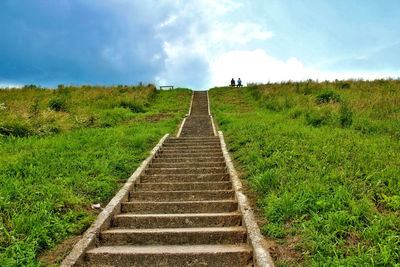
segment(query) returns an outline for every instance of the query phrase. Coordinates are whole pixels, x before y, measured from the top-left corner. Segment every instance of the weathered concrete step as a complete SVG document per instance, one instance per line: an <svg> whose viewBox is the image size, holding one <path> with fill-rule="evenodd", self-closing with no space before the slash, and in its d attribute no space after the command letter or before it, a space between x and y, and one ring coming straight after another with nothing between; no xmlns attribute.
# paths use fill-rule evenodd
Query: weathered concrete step
<svg viewBox="0 0 400 267"><path fill-rule="evenodd" d="M166 152L158 153L156 156L156 158L196 158L201 157L199 158L208 157L221 157L223 156L222 151L218 152L212 152L206 153L202 152L194 153L187 153L183 152L177 153Z"/></svg>
<svg viewBox="0 0 400 267"><path fill-rule="evenodd" d="M187 201L210 200L217 200L234 199L234 190L205 190L203 191L150 191L134 192L130 192L129 196L131 201L140 201L144 200L149 201L163 201L161 202L170 201Z"/></svg>
<svg viewBox="0 0 400 267"><path fill-rule="evenodd" d="M177 191L200 190L228 190L232 188L231 182L227 181L225 182L203 182L181 183L140 183L135 185L135 191L139 192L142 191Z"/></svg>
<svg viewBox="0 0 400 267"><path fill-rule="evenodd" d="M212 146L219 146L220 148L220 144L219 140L216 140L214 141L193 142L164 142L163 146L166 147L182 146L183 147L193 147Z"/></svg>
<svg viewBox="0 0 400 267"><path fill-rule="evenodd" d="M199 227L219 227L240 226L242 217L240 213L236 212L230 213L210 213L188 214L133 214L129 213L115 215L113 219L113 227L136 228L136 229L151 228L176 228Z"/></svg>
<svg viewBox="0 0 400 267"><path fill-rule="evenodd" d="M152 163L188 163L207 162L212 162L225 163L224 159L221 155L221 157L204 157L190 158L192 157L184 158L185 157L177 158L154 158L152 161Z"/></svg>
<svg viewBox="0 0 400 267"><path fill-rule="evenodd" d="M220 200L216 201L195 201L173 202L157 202L147 201L123 202L121 205L121 212L131 212L145 214L151 214L158 213L162 214L175 213L211 213L232 212L237 211L238 207L237 201L233 200Z"/></svg>
<svg viewBox="0 0 400 267"><path fill-rule="evenodd" d="M212 140L218 140L219 142L219 137L217 136L209 136L205 137L171 137L167 139L168 142L173 141L171 142L175 141L179 142L183 141L187 141L192 142L192 141L196 142Z"/></svg>
<svg viewBox="0 0 400 267"><path fill-rule="evenodd" d="M210 119L206 119L201 121L194 121L189 119L188 121L187 119L184 128L182 129L182 133L186 131L187 132L198 133L202 132L205 133L212 132L211 122ZM202 135L205 136L207 135Z"/></svg>
<svg viewBox="0 0 400 267"><path fill-rule="evenodd" d="M215 148L209 147L211 148L198 148L192 149L184 148L166 147L167 148L162 148L159 153L167 153L165 152L174 153L179 153L183 152L186 153L202 153L217 152L221 152L221 148Z"/></svg>
<svg viewBox="0 0 400 267"><path fill-rule="evenodd" d="M155 168L149 167L149 168L145 170L145 174L151 175L154 174L207 174L218 173L222 173L226 171L226 167L203 167L195 168L197 167L187 168Z"/></svg>
<svg viewBox="0 0 400 267"><path fill-rule="evenodd" d="M204 136L206 137L202 137L190 138L186 137L171 139L172 138L165 140L164 144L188 144L192 145L201 144L209 144L207 143L214 144L220 144L220 141L218 137L215 138L215 136L208 136L210 137Z"/></svg>
<svg viewBox="0 0 400 267"><path fill-rule="evenodd" d="M225 181L229 181L230 179L229 175L225 172L221 173L215 174L179 174L149 175L144 175L140 177L141 184L142 183L146 183L151 182L149 183L168 182L210 182Z"/></svg>
<svg viewBox="0 0 400 267"><path fill-rule="evenodd" d="M225 162L187 162L183 163L153 163L150 165L152 169L153 168L190 168L194 167L198 168L203 167L226 167L226 166Z"/></svg>
<svg viewBox="0 0 400 267"><path fill-rule="evenodd" d="M86 252L87 266L113 266L117 267L128 266L156 266L161 267L182 266L198 267L202 266L215 267L229 267L233 266L242 267L247 267L252 266L252 251L249 245L245 244L239 245L194 245L190 246L184 245L154 246L104 246L92 249Z"/></svg>
<svg viewBox="0 0 400 267"><path fill-rule="evenodd" d="M205 126L209 125L210 121L210 117L208 116L192 116L188 117L185 123L185 124L184 128L188 126L193 125L198 126L201 130L201 128L205 128Z"/></svg>
<svg viewBox="0 0 400 267"><path fill-rule="evenodd" d="M220 142L219 140L211 141L196 141L192 140L194 141L186 141L176 142L178 141L171 142L167 142L162 145L165 146L171 146L169 147L178 146L188 146L192 147L211 146L219 146L220 148Z"/></svg>
<svg viewBox="0 0 400 267"><path fill-rule="evenodd" d="M163 146L161 149L161 151L169 151L173 150L182 151L188 150L186 151L200 151L217 150L221 150L221 147L214 145L210 146L172 146Z"/></svg>
<svg viewBox="0 0 400 267"><path fill-rule="evenodd" d="M209 244L235 244L246 243L247 239L246 228L241 226L234 226L230 227L209 227L187 228L167 228L145 229L125 229L115 228L107 230L100 233L100 241L102 245L179 245L188 244L192 245Z"/></svg>

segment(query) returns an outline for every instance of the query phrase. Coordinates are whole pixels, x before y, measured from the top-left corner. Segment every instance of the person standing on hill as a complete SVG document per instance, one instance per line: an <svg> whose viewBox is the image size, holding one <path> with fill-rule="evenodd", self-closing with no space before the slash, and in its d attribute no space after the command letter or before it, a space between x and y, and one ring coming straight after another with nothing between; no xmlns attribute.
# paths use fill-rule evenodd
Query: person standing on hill
<svg viewBox="0 0 400 267"><path fill-rule="evenodd" d="M240 78L238 78L237 83L237 87L242 87L242 82Z"/></svg>
<svg viewBox="0 0 400 267"><path fill-rule="evenodd" d="M234 86L233 87L236 85L235 82L234 78L232 78L231 81L230 86Z"/></svg>

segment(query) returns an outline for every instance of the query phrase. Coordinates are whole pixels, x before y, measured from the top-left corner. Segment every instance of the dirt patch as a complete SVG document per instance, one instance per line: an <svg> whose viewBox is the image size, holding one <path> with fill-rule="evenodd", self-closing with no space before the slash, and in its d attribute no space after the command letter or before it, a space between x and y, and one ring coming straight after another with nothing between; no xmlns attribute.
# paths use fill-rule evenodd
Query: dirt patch
<svg viewBox="0 0 400 267"><path fill-rule="evenodd" d="M285 264L285 266L290 266L292 265L301 263L303 261L302 256L296 248L298 243L300 242L300 236L293 236L291 237L283 239L285 240L285 244L279 244L274 241L275 240L269 239L267 237L267 243L271 257L272 257L275 263L278 263Z"/></svg>
<svg viewBox="0 0 400 267"><path fill-rule="evenodd" d="M83 236L79 235L71 238L59 244L55 247L42 253L39 257L40 262L44 264L46 266L54 266L60 264L62 260L66 257L73 247L82 237Z"/></svg>

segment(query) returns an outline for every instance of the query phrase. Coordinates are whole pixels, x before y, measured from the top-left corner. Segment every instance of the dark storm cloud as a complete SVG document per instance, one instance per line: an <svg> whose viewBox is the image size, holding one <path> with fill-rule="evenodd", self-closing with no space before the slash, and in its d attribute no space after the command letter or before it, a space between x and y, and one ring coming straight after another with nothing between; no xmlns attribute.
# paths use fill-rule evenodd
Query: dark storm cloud
<svg viewBox="0 0 400 267"><path fill-rule="evenodd" d="M0 5L0 30L1 34L0 45L0 80L6 80L15 83L38 83L44 85L55 85L59 83L99 83L104 84L135 83L139 81L153 82L156 75L164 70L165 54L162 40L156 37L156 25L165 20L173 9L154 1L92 1L76 0L66 1L40 0L36 1L16 0L1 0Z"/></svg>

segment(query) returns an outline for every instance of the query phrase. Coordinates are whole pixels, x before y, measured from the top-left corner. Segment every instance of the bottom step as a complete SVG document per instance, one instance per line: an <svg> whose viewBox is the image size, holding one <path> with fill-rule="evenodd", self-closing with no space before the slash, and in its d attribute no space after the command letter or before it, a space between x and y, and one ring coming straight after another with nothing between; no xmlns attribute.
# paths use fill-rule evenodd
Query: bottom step
<svg viewBox="0 0 400 267"><path fill-rule="evenodd" d="M176 266L216 266L220 267L229 266L252 266L252 251L249 245L244 244L242 245L198 245L184 246L180 245L172 246L111 246L100 247L89 250L86 254L87 266Z"/></svg>

